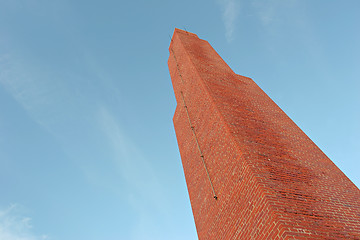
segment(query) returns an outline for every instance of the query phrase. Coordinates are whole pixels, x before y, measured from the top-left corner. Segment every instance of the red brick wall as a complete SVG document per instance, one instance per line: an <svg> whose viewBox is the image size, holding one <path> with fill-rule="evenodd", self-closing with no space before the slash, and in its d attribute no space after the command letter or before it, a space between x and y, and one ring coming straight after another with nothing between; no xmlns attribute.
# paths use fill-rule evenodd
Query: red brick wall
<svg viewBox="0 0 360 240"><path fill-rule="evenodd" d="M170 45L170 54L168 63L175 94L177 105L173 119L197 231L199 239L317 239L321 238L332 239L360 239L360 191L295 124L251 79L235 74L207 42L198 38L195 34L176 29ZM196 137L199 143L210 178L209 180L196 143ZM181 92L185 100L189 116L195 132L195 137L190 126ZM216 201L213 197L211 182L218 198Z"/></svg>

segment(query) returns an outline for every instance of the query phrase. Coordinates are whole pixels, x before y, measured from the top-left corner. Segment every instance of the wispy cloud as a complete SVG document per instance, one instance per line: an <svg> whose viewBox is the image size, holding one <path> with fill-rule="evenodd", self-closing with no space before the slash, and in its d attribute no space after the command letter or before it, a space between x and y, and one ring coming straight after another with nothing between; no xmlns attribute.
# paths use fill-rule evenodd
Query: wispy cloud
<svg viewBox="0 0 360 240"><path fill-rule="evenodd" d="M221 5L223 14L223 21L225 26L226 36L227 41L230 42L234 39L234 35L236 20L239 13L239 2L235 0L217 0L217 2Z"/></svg>
<svg viewBox="0 0 360 240"><path fill-rule="evenodd" d="M152 232L158 227L154 223L151 216L153 211L162 214L167 214L167 209L169 209L169 205L166 201L165 193L154 168L147 157L143 155L142 151L127 133L125 128L116 114L115 115L107 105L99 105L97 116L99 127L103 134L104 138L102 141L109 147L108 155L103 159L102 163L111 166L113 173L105 172L99 167L90 169L85 167L84 170L91 183L114 192L112 193L120 196L133 211L137 223L131 228L131 239L141 239L142 234ZM110 173L114 179L108 179ZM157 240L157 237L152 238Z"/></svg>
<svg viewBox="0 0 360 240"><path fill-rule="evenodd" d="M276 10L279 3L277 0L264 1L260 0L254 0L253 2L252 0L252 5L254 8L256 15L257 13L258 18L263 26L267 26L271 24L274 20L276 15Z"/></svg>
<svg viewBox="0 0 360 240"><path fill-rule="evenodd" d="M31 218L23 216L19 213L19 207L15 204L11 204L10 206L4 209L0 209L0 239L9 240L42 240L49 239L48 235L36 236L32 231Z"/></svg>
<svg viewBox="0 0 360 240"><path fill-rule="evenodd" d="M111 150L110 158L108 164L114 165L114 169L126 183L126 187L132 190L132 194L136 196L129 195L128 198L130 204L139 205L140 203L136 202L136 198L141 198L154 207L159 208L159 210L164 209L165 203L161 200L162 190L161 184L160 184L153 168L147 158L143 155L141 151L124 132L124 128L118 119L104 106L100 106L97 114L100 127Z"/></svg>
<svg viewBox="0 0 360 240"><path fill-rule="evenodd" d="M54 81L44 75L38 74L42 71L40 71L30 64L25 64L17 58L8 54L6 55L0 56L0 83L24 109L28 113L30 117L40 125L48 129L51 121L51 116L54 110L54 103L59 102L59 88L61 91L61 87L58 82Z"/></svg>
<svg viewBox="0 0 360 240"><path fill-rule="evenodd" d="M254 10L257 15L257 16L261 23L264 27L267 27L275 22L279 22L280 20L279 19L284 16L283 14L285 11L285 13L289 12L295 8L296 8L298 4L298 0L290 0L286 1L278 0L270 0L266 1L262 0L254 0L251 2Z"/></svg>

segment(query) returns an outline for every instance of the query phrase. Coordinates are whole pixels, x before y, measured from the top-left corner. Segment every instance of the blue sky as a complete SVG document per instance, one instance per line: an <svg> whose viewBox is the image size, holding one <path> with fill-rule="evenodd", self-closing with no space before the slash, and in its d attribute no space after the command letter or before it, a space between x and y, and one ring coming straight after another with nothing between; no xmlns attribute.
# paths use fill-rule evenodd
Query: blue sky
<svg viewBox="0 0 360 240"><path fill-rule="evenodd" d="M172 118L176 104L167 67L169 39L175 27L184 28L209 41L235 72L252 78L303 130L356 185L360 187L360 126L360 62L359 1L297 0L282 1L274 0L147 1L39 0L0 0L0 239L12 240L145 239L196 239L196 232L172 122Z"/></svg>

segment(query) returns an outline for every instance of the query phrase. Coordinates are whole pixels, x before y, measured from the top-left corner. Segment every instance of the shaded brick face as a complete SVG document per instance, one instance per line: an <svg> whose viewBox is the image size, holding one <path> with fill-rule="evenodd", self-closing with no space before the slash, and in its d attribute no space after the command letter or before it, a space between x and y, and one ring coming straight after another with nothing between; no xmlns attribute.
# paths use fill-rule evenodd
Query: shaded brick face
<svg viewBox="0 0 360 240"><path fill-rule="evenodd" d="M177 104L173 120L180 152L198 236L200 240L221 239L360 239L360 191L266 94L249 78L235 74L207 42L198 38L195 34L176 29L169 48L170 52L168 63Z"/></svg>

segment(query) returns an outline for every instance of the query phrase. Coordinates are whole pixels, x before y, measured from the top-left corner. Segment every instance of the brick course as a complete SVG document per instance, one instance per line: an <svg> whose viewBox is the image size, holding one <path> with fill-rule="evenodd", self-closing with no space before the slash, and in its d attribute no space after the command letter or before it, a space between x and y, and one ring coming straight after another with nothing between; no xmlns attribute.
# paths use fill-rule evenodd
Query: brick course
<svg viewBox="0 0 360 240"><path fill-rule="evenodd" d="M200 240L223 239L360 239L360 191L307 136L256 84L252 79L235 74L210 45L207 41L198 38L195 34L175 29L170 46L170 54L168 64L177 104L173 120L198 236ZM206 166L202 162L196 141L198 141ZM194 128L195 137L189 123L189 117ZM214 199L212 185L218 199ZM185 110L182 94L187 106ZM210 175L210 181L205 170Z"/></svg>

